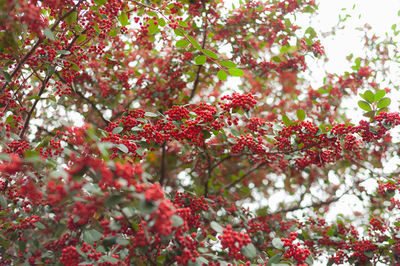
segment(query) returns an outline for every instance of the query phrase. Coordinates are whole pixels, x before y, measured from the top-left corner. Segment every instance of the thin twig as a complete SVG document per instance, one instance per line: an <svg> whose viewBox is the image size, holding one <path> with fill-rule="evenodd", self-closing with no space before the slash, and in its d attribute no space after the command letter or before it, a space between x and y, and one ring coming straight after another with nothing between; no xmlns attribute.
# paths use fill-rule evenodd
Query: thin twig
<svg viewBox="0 0 400 266"><path fill-rule="evenodd" d="M161 165L160 168L160 177L159 181L160 185L163 185L166 175L166 161L165 163L166 157L166 143L165 141L162 145Z"/></svg>
<svg viewBox="0 0 400 266"><path fill-rule="evenodd" d="M244 173L241 177L237 179L233 182L224 187L224 190L228 189L232 187L242 181L246 178L252 173L259 169L260 168L264 165L265 165L265 162L261 162L256 166L248 171L249 172Z"/></svg>
<svg viewBox="0 0 400 266"><path fill-rule="evenodd" d="M301 210L309 208L318 208L326 205L330 205L330 204L338 201L352 189L352 187L349 187L346 191L342 193L342 195L328 199L327 200L314 203L304 206L296 206L286 209L280 210L276 212L272 213L274 214L278 214L290 212L298 210Z"/></svg>
<svg viewBox="0 0 400 266"><path fill-rule="evenodd" d="M213 170L211 163L212 165L211 158L210 154L206 151L207 163L208 168L207 169L207 176L204 183L204 196L206 197L208 196L208 192L209 182L211 178L212 174L212 168Z"/></svg>

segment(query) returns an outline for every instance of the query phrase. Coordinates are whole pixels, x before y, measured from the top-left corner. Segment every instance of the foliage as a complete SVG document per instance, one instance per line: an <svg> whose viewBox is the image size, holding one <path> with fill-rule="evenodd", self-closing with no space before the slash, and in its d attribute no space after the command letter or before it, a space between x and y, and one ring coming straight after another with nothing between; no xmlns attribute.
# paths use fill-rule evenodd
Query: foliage
<svg viewBox="0 0 400 266"><path fill-rule="evenodd" d="M400 123L399 114L389 112L391 89L380 85L388 63L393 61L393 42L365 34L367 51L364 58L347 57L353 70L339 74L327 74L322 85L316 88L308 83L306 57L316 60L324 57L324 50L313 27L304 29L295 24L296 14L312 14L318 9L314 1L247 1L229 11L221 1L192 0L160 1L78 0L30 0L10 1L0 0L0 117L1 121L0 186L0 261L2 265L242 265L310 265L321 257L326 257L329 265L347 263L362 265L370 263L399 264L400 241L399 190L398 170L381 172L385 158L398 155L399 149L389 132ZM335 221L325 221L328 209L343 197L351 195L361 201L363 207L351 216L338 215ZM352 125L341 102L358 96L358 107L365 111L365 120ZM242 206L256 202L251 209ZM84 126L76 126L80 119Z"/></svg>

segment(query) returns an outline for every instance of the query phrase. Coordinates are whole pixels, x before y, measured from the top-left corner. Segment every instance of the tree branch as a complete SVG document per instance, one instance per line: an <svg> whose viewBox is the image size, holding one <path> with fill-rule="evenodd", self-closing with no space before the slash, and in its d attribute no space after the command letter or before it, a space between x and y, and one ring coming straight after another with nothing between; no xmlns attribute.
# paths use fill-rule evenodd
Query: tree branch
<svg viewBox="0 0 400 266"><path fill-rule="evenodd" d="M197 69L196 76L194 83L189 99L189 101L193 98L196 93L197 88L199 84L200 78L200 73L203 65L199 65ZM201 46L203 50L205 47L205 46L207 35L207 20L208 10L206 10L206 12L205 16L203 20L203 37ZM205 5L203 0L203 8L205 8Z"/></svg>
<svg viewBox="0 0 400 266"><path fill-rule="evenodd" d="M25 62L35 51L44 40L44 38L40 36L38 40L34 45L25 55L20 61L17 65L16 67L10 75L11 76L11 80L18 72L21 68L22 66ZM58 19L50 29L52 31L54 31L61 21L68 17L71 13L75 11L82 1L83 0L80 0L75 6ZM4 92L5 87L10 83L6 81L1 88L0 92Z"/></svg>
<svg viewBox="0 0 400 266"><path fill-rule="evenodd" d="M255 167L251 169L247 172L243 174L240 178L237 179L233 182L224 187L224 190L228 189L232 187L242 181L246 178L252 173L259 169L260 168L264 165L265 165L265 162L261 162L263 163L260 163Z"/></svg>
<svg viewBox="0 0 400 266"><path fill-rule="evenodd" d="M52 75L48 75L50 76L46 77L44 81L43 81L40 89L36 99L35 100L25 119L24 125L22 129L19 134L19 137L22 139L29 125L30 120L34 111L36 106L40 99L40 97L43 93L46 87L48 82L50 79Z"/></svg>

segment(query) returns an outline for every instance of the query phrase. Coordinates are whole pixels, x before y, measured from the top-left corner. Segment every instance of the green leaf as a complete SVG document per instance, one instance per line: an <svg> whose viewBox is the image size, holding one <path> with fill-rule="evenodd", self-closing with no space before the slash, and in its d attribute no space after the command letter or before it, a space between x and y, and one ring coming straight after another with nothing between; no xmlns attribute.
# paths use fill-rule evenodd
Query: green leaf
<svg viewBox="0 0 400 266"><path fill-rule="evenodd" d="M55 37L53 33L50 28L45 28L43 32L45 36L49 39L53 41L55 41Z"/></svg>
<svg viewBox="0 0 400 266"><path fill-rule="evenodd" d="M114 28L110 30L108 34L109 34L110 37L116 37L118 33L117 29L115 28Z"/></svg>
<svg viewBox="0 0 400 266"><path fill-rule="evenodd" d="M227 75L226 71L225 71L221 69L221 70L218 71L217 75L218 79L222 81L226 80L228 75Z"/></svg>
<svg viewBox="0 0 400 266"><path fill-rule="evenodd" d="M135 213L135 209L132 207L124 207L122 210L122 211L128 218L132 217Z"/></svg>
<svg viewBox="0 0 400 266"><path fill-rule="evenodd" d="M181 30L177 29L175 29L174 32L176 35L176 36L185 37L185 36L182 32Z"/></svg>
<svg viewBox="0 0 400 266"><path fill-rule="evenodd" d="M360 94L361 97L367 101L367 102L372 103L374 102L374 93L372 91L368 90L363 94Z"/></svg>
<svg viewBox="0 0 400 266"><path fill-rule="evenodd" d="M70 25L76 22L77 21L78 13L75 11L74 11L64 20Z"/></svg>
<svg viewBox="0 0 400 266"><path fill-rule="evenodd" d="M228 68L236 68L237 66L236 64L230 61L222 61L221 60L220 65Z"/></svg>
<svg viewBox="0 0 400 266"><path fill-rule="evenodd" d="M365 251L363 252L365 256L369 258L373 258L374 256L374 252L372 251L367 251L363 250Z"/></svg>
<svg viewBox="0 0 400 266"><path fill-rule="evenodd" d="M122 26L123 27L127 26L129 24L129 20L127 14L124 12L122 12L118 19Z"/></svg>
<svg viewBox="0 0 400 266"><path fill-rule="evenodd" d="M283 248L283 244L284 244L280 238L274 238L272 241L272 245L277 249L281 249Z"/></svg>
<svg viewBox="0 0 400 266"><path fill-rule="evenodd" d="M184 222L182 218L178 215L172 215L171 218L172 222L173 222L172 226L175 227L179 227L184 224L182 223Z"/></svg>
<svg viewBox="0 0 400 266"><path fill-rule="evenodd" d="M384 108L389 106L391 102L390 98L389 98L385 97L387 98L383 98L378 102L377 106L379 109Z"/></svg>
<svg viewBox="0 0 400 266"><path fill-rule="evenodd" d="M115 264L119 262L119 260L118 259L107 255L104 255L99 259L103 262L109 262Z"/></svg>
<svg viewBox="0 0 400 266"><path fill-rule="evenodd" d="M257 255L257 251L255 247L252 243L251 243L247 244L248 245L242 247L241 250L241 251L247 258L252 259L256 257Z"/></svg>
<svg viewBox="0 0 400 266"><path fill-rule="evenodd" d="M203 49L203 53L207 55L207 56L212 58L214 59L218 59L218 55L213 52L209 50Z"/></svg>
<svg viewBox="0 0 400 266"><path fill-rule="evenodd" d="M94 0L94 1L97 5L101 6L107 3L107 0Z"/></svg>
<svg viewBox="0 0 400 266"><path fill-rule="evenodd" d="M307 257L305 261L308 265L314 265L314 261L311 255Z"/></svg>
<svg viewBox="0 0 400 266"><path fill-rule="evenodd" d="M121 195L117 194L113 194L111 195L106 199L105 203L105 207L109 209L113 207L121 202L122 202L122 201L124 197Z"/></svg>
<svg viewBox="0 0 400 266"><path fill-rule="evenodd" d="M12 82L12 79L10 74L5 71L1 70L0 72L4 79L8 82Z"/></svg>
<svg viewBox="0 0 400 266"><path fill-rule="evenodd" d="M327 266L333 266L331 265L335 264L335 260L333 259L331 260L329 260L327 264Z"/></svg>
<svg viewBox="0 0 400 266"><path fill-rule="evenodd" d="M47 68L46 74L49 78L50 77L55 73L55 67L51 65L48 65Z"/></svg>
<svg viewBox="0 0 400 266"><path fill-rule="evenodd" d="M46 227L40 222L36 222L35 225L37 228L41 230L46 229Z"/></svg>
<svg viewBox="0 0 400 266"><path fill-rule="evenodd" d="M56 50L57 54L63 55L67 55L71 54L71 52L67 50L57 50L57 52Z"/></svg>
<svg viewBox="0 0 400 266"><path fill-rule="evenodd" d="M87 37L87 35L85 34L81 35L76 39L77 44L78 43L81 43L85 41Z"/></svg>
<svg viewBox="0 0 400 266"><path fill-rule="evenodd" d="M165 20L163 18L159 18L158 20L158 24L162 27L164 27L166 24Z"/></svg>
<svg viewBox="0 0 400 266"><path fill-rule="evenodd" d="M384 90L380 90L376 92L374 96L374 102L378 102L380 100L386 95L386 91Z"/></svg>
<svg viewBox="0 0 400 266"><path fill-rule="evenodd" d="M205 63L207 61L207 57L203 55L200 55L195 58L195 62L197 65L201 65Z"/></svg>
<svg viewBox="0 0 400 266"><path fill-rule="evenodd" d="M277 255L272 256L268 261L266 265L267 266L272 266L272 264L276 264L280 262L281 258L281 255L279 254L275 254Z"/></svg>
<svg viewBox="0 0 400 266"><path fill-rule="evenodd" d="M213 220L210 224L211 228L215 231L220 234L222 234L224 229L220 224L214 221Z"/></svg>
<svg viewBox="0 0 400 266"><path fill-rule="evenodd" d="M358 105L362 110L367 111L371 111L372 109L369 103L360 100L358 103Z"/></svg>
<svg viewBox="0 0 400 266"><path fill-rule="evenodd" d="M98 231L94 229L89 230L85 231L84 230L83 237L83 241L91 245L95 242L100 240L103 235L103 234Z"/></svg>
<svg viewBox="0 0 400 266"><path fill-rule="evenodd" d="M125 146L127 145L125 145L121 143L122 144L118 144L117 147L118 149L124 153L128 153L129 151L129 149Z"/></svg>
<svg viewBox="0 0 400 266"><path fill-rule="evenodd" d="M230 68L232 69L228 69L229 74L232 76L236 77L240 77L244 75L244 74L243 70L235 68Z"/></svg>
<svg viewBox="0 0 400 266"><path fill-rule="evenodd" d="M188 28L189 27L187 23L184 21L179 21L178 23L181 27L186 28Z"/></svg>
<svg viewBox="0 0 400 266"><path fill-rule="evenodd" d="M114 134L118 134L122 132L123 131L123 127L117 127L113 129L112 132Z"/></svg>
<svg viewBox="0 0 400 266"><path fill-rule="evenodd" d="M366 117L373 118L375 115L375 111L370 111L365 113L362 115Z"/></svg>
<svg viewBox="0 0 400 266"><path fill-rule="evenodd" d="M180 48L185 47L191 43L187 40L185 39L181 39L183 40L178 40L176 43L176 47Z"/></svg>
<svg viewBox="0 0 400 266"><path fill-rule="evenodd" d="M144 115L148 117L158 117L158 114L150 112L145 112L145 114Z"/></svg>
<svg viewBox="0 0 400 266"><path fill-rule="evenodd" d="M151 35L152 35L158 32L159 31L158 26L159 25L155 25L153 20L152 23L148 26L147 30L148 28L148 34Z"/></svg>
<svg viewBox="0 0 400 266"><path fill-rule="evenodd" d="M96 24L95 23L93 27L97 33L100 34L101 32L101 31L98 25Z"/></svg>
<svg viewBox="0 0 400 266"><path fill-rule="evenodd" d="M154 212L158 209L158 207L155 202L151 201L143 200L141 200L138 207L139 211L145 214L150 214Z"/></svg>
<svg viewBox="0 0 400 266"><path fill-rule="evenodd" d="M190 42L193 46L194 47L199 50L203 50L202 49L200 45L192 36L188 36L187 38L188 38Z"/></svg>
<svg viewBox="0 0 400 266"><path fill-rule="evenodd" d="M291 125L291 121L290 120L287 116L288 115L282 114L282 120L286 126L290 126Z"/></svg>
<svg viewBox="0 0 400 266"><path fill-rule="evenodd" d="M296 114L299 121L303 121L305 118L305 111L301 109L300 109L296 111Z"/></svg>

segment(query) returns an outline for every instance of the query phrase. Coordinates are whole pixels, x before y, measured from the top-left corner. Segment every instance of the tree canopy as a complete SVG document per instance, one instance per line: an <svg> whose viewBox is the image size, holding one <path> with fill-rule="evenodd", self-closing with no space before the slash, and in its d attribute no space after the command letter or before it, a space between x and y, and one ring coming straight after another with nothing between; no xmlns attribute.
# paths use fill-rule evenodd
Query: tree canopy
<svg viewBox="0 0 400 266"><path fill-rule="evenodd" d="M364 57L348 56L349 69L339 73L326 73L322 83L317 86L310 83L313 74L306 62L330 60L325 54L320 31L297 24L296 16L313 17L319 8L314 0L247 0L228 9L222 0L129 0L0 0L0 265L311 265L318 260L333 266L348 263L356 265L398 265L400 261L400 183L398 166L383 170L386 161L399 155L399 145L390 131L400 124L400 115L390 109L390 92L399 88L390 78L390 66L399 62L396 24L384 38L375 36L367 25L360 30L364 33ZM326 219L326 213L343 197L350 195L363 205L352 215L339 215L332 221ZM354 105L365 113L361 122L353 122L343 103L356 98ZM342 21L327 34L333 35L346 20Z"/></svg>

